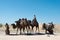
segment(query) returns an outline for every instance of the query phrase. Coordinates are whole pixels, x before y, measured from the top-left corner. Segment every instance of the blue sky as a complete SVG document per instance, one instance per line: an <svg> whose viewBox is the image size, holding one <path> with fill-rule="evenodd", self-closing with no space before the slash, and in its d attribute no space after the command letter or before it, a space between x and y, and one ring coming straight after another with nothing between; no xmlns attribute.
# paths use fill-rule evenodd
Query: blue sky
<svg viewBox="0 0 60 40"><path fill-rule="evenodd" d="M20 18L26 18L32 20L34 15L35 14L39 23L45 23L43 22L47 23L53 21L55 23L60 23L60 0L0 0L0 23L1 23L5 24L6 22L10 24L10 23L14 23L14 21L18 20Z"/></svg>

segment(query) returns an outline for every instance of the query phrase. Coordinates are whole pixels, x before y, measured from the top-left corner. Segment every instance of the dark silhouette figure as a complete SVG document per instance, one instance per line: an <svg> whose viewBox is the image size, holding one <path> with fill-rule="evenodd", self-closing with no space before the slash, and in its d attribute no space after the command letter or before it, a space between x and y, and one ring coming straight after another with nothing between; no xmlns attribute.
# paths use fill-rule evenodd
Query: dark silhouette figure
<svg viewBox="0 0 60 40"><path fill-rule="evenodd" d="M22 28L24 33L25 32L25 28L28 29L27 32L27 34L29 29L30 31L30 25L32 27L32 31L35 26L37 31L37 28L39 32L39 25L36 19L36 16L34 14L34 18L31 22L31 20L27 20L27 18L23 18L16 21L14 22L17 24L11 24L15 30L16 27L17 29L16 35L18 33L18 29L20 29L20 33L21 35L21 30Z"/></svg>
<svg viewBox="0 0 60 40"><path fill-rule="evenodd" d="M13 27L13 29L16 29L17 27L14 23L10 25L14 26Z"/></svg>
<svg viewBox="0 0 60 40"><path fill-rule="evenodd" d="M27 25L28 23L27 30L28 28L27 33L30 29L31 23L31 20L27 20Z"/></svg>
<svg viewBox="0 0 60 40"><path fill-rule="evenodd" d="M37 20L35 15L34 14L34 19L31 21L32 31L35 26L37 31L37 28L39 32L39 24Z"/></svg>
<svg viewBox="0 0 60 40"><path fill-rule="evenodd" d="M17 20L19 21L15 21L17 30L16 35L18 33L18 29L20 29L20 35L21 33L22 26L21 28L20 23L21 19Z"/></svg>
<svg viewBox="0 0 60 40"><path fill-rule="evenodd" d="M54 25L52 21L51 23L48 24L50 24L49 27L49 33L52 34L53 34L53 31Z"/></svg>
<svg viewBox="0 0 60 40"><path fill-rule="evenodd" d="M25 31L25 27L27 30L28 24L27 19L25 18L26 19L22 18L19 24L20 24L20 25L23 30L24 33Z"/></svg>
<svg viewBox="0 0 60 40"><path fill-rule="evenodd" d="M18 33L18 29L20 29L20 33L21 33L21 29L22 27L20 25L20 21L22 19L17 20L19 21L15 21L16 24L12 23L14 24L11 24L14 30L15 29L17 28L16 35Z"/></svg>
<svg viewBox="0 0 60 40"><path fill-rule="evenodd" d="M6 28L5 32L8 36L10 34L9 27L8 23L7 22L5 26Z"/></svg>
<svg viewBox="0 0 60 40"><path fill-rule="evenodd" d="M22 30L21 29L21 28L19 24L18 25L18 21L14 21L16 22L16 24L12 23L14 24L11 24L14 30L15 29L17 28L16 35L18 33L18 29ZM20 32L21 32L21 31L20 30Z"/></svg>
<svg viewBox="0 0 60 40"><path fill-rule="evenodd" d="M53 23L49 23L49 25L48 25L44 23L43 22L43 26L42 26L44 30L45 28L45 32L46 34L48 30L49 34L53 34L54 23L53 25Z"/></svg>
<svg viewBox="0 0 60 40"><path fill-rule="evenodd" d="M16 35L18 33L18 29L20 29L20 33L21 35L21 30L22 28L24 33L25 31L25 27L27 30L28 24L28 22L26 18L25 19L23 18L21 19L20 19L17 21L15 21L16 25L14 24L10 24L14 27L12 28L17 28L17 30Z"/></svg>

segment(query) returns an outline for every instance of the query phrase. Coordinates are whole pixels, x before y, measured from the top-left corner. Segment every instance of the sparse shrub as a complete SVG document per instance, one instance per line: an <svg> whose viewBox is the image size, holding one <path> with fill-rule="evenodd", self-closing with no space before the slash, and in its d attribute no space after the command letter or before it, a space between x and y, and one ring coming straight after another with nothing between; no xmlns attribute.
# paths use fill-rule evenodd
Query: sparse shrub
<svg viewBox="0 0 60 40"><path fill-rule="evenodd" d="M0 24L0 28L1 27L4 25Z"/></svg>

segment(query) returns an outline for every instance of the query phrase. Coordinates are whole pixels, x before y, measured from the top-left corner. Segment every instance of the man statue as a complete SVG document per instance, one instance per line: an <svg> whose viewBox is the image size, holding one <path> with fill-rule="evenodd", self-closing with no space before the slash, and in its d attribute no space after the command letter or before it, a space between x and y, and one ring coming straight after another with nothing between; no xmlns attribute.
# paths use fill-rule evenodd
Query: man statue
<svg viewBox="0 0 60 40"><path fill-rule="evenodd" d="M6 22L5 26L6 28L5 32L8 36L10 34L8 22L7 24Z"/></svg>

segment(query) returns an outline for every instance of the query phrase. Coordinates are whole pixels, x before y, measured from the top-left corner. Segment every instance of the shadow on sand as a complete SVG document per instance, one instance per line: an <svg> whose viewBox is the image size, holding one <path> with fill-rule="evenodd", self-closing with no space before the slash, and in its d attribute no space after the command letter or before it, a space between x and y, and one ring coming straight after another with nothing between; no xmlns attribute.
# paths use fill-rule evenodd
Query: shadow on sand
<svg viewBox="0 0 60 40"><path fill-rule="evenodd" d="M43 33L33 33L35 34L31 33L27 33L26 35L46 35Z"/></svg>
<svg viewBox="0 0 60 40"><path fill-rule="evenodd" d="M10 36L19 36L21 34L7 34Z"/></svg>
<svg viewBox="0 0 60 40"><path fill-rule="evenodd" d="M14 36L25 35L29 36L36 35L46 35L43 33L25 33L23 34L9 34L10 36Z"/></svg>

